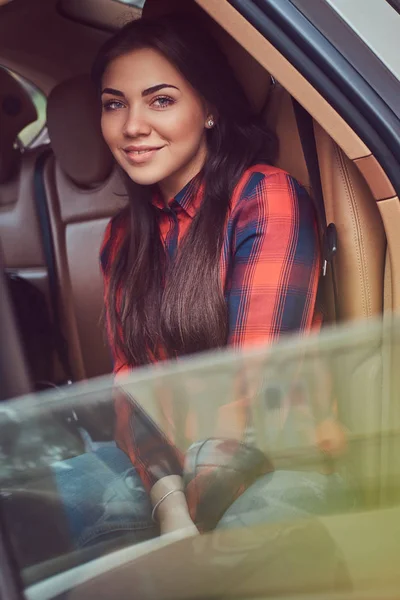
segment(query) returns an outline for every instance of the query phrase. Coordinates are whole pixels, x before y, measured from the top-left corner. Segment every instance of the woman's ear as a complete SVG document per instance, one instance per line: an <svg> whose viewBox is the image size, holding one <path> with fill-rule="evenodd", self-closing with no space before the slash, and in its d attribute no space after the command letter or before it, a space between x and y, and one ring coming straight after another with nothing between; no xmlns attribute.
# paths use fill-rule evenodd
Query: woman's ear
<svg viewBox="0 0 400 600"><path fill-rule="evenodd" d="M213 116L214 115L210 115L207 119L205 125L205 126L207 129L211 129L213 128L215 124L215 120Z"/></svg>
<svg viewBox="0 0 400 600"><path fill-rule="evenodd" d="M218 118L218 114L217 110L213 107L209 105L207 106L206 107L206 115L205 126L207 129L211 129L217 124Z"/></svg>
<svg viewBox="0 0 400 600"><path fill-rule="evenodd" d="M213 105L209 103L203 99L203 106L205 121L204 120L204 125L206 129L211 129L217 124L218 118L218 112Z"/></svg>

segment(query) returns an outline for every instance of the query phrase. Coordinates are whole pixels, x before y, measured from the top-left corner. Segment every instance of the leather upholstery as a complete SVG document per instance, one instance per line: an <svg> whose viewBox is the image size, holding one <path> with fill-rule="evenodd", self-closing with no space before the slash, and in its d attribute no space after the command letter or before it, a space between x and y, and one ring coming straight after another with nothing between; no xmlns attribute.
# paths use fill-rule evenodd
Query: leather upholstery
<svg viewBox="0 0 400 600"><path fill-rule="evenodd" d="M102 281L99 262L99 250L106 225L110 219L126 202L125 190L111 156L103 141L100 128L99 103L89 76L81 76L62 83L50 94L48 101L49 133L55 156L50 160L45 172L45 177L59 276L64 327L68 343L74 378L78 380L111 372L112 367L101 318L103 303Z"/></svg>
<svg viewBox="0 0 400 600"><path fill-rule="evenodd" d="M382 220L375 200L368 186L355 165L344 154L320 126L315 125L316 138L322 183L328 222L335 222L338 234L338 249L335 261L335 266L338 294L339 316L341 320L350 320L375 316L383 312L383 298L386 240Z"/></svg>
<svg viewBox="0 0 400 600"><path fill-rule="evenodd" d="M283 169L289 173L303 185L310 194L311 188L306 162L304 157L293 106L290 94L277 82L273 87L270 93L267 106L265 113L265 118L268 125L276 134L279 140L279 150L275 165Z"/></svg>
<svg viewBox="0 0 400 600"><path fill-rule="evenodd" d="M39 226L34 203L33 180L34 166L36 158L42 149L38 150L24 153L17 176L10 181L0 185L0 235L6 268L18 269L22 267L26 269L33 269L45 266Z"/></svg>
<svg viewBox="0 0 400 600"><path fill-rule="evenodd" d="M82 75L61 83L54 88L48 97L47 116L47 126L53 149L57 156L58 161L63 170L73 182L82 187L88 187L103 182L110 175L113 164L113 159L103 139L99 125L100 119L100 101L94 86L88 76Z"/></svg>
<svg viewBox="0 0 400 600"><path fill-rule="evenodd" d="M35 107L28 94L15 78L2 68L0 68L0 183L4 183L16 174L20 156L19 150L14 147L18 134L28 125L37 119L37 112Z"/></svg>

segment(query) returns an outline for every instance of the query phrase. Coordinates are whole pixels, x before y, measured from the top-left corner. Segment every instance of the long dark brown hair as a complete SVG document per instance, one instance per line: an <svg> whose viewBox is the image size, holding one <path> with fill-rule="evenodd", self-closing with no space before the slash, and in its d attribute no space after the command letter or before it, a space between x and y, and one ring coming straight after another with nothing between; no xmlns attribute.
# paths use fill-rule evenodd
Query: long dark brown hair
<svg viewBox="0 0 400 600"><path fill-rule="evenodd" d="M203 201L172 263L168 265L159 231L158 210L151 202L151 186L138 186L126 177L130 214L128 231L114 261L108 265L110 282L107 301L109 326L118 346L126 357L131 366L146 364L154 358L160 358L160 347L168 358L224 346L227 340L228 322L227 308L220 276L220 262L226 219L233 191L247 167L259 163L272 163L276 152L276 139L253 111L226 58L212 37L187 17L172 15L154 19L142 19L129 23L104 45L97 57L93 69L93 78L100 89L102 76L111 61L136 49L151 48L160 52L176 67L217 116L216 126L207 132L207 158L199 178L204 188Z"/></svg>

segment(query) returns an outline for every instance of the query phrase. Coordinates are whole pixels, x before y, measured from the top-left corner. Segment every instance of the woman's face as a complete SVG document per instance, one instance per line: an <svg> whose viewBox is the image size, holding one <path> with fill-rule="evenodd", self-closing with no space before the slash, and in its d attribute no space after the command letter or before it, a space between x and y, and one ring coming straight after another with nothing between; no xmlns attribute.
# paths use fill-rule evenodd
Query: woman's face
<svg viewBox="0 0 400 600"><path fill-rule="evenodd" d="M152 49L142 49L133 51L114 60L108 66L102 79L102 116L101 123L103 135L116 160L134 182L143 185L158 184L165 199L170 199L180 191L188 181L200 171L204 163L206 155L206 122L209 115L203 100L180 73L163 55Z"/></svg>

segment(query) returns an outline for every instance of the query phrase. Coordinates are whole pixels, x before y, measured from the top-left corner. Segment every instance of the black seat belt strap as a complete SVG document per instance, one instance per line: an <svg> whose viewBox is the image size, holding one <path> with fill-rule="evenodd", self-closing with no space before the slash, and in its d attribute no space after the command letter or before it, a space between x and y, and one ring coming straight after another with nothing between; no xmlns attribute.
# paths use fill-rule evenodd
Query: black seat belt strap
<svg viewBox="0 0 400 600"><path fill-rule="evenodd" d="M53 328L57 354L62 368L69 383L72 383L72 371L69 358L68 345L61 328L61 324L59 308L59 291L54 246L45 185L44 178L44 169L46 161L52 153L51 150L46 150L36 159L34 174L34 192L36 208L39 221L45 258L48 274L50 299L53 319Z"/></svg>
<svg viewBox="0 0 400 600"><path fill-rule="evenodd" d="M314 203L318 218L320 231L322 242L322 253L323 263L322 276L326 277L327 267L329 263L331 267L332 281L336 316L338 317L338 305L336 281L334 267L334 260L337 250L337 232L334 223L327 224L327 222L318 158L313 122L311 115L292 97L293 106L300 138L312 190Z"/></svg>

